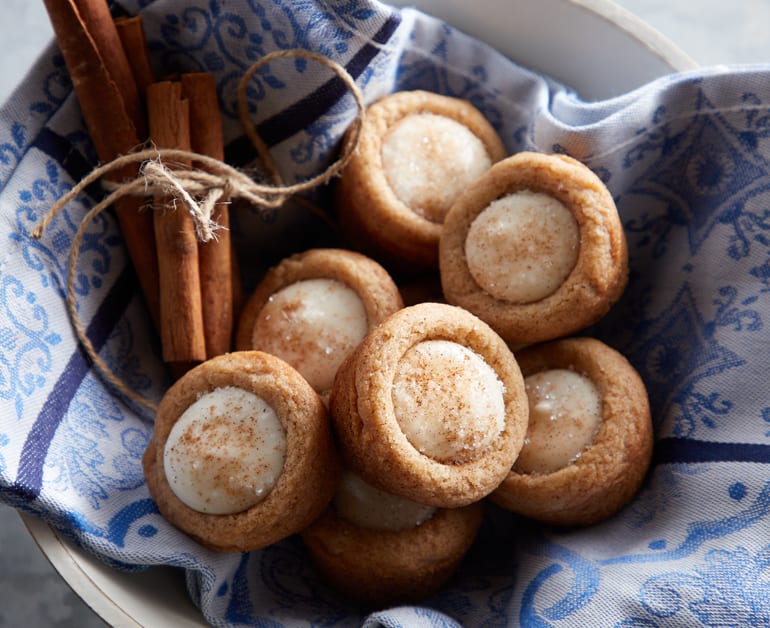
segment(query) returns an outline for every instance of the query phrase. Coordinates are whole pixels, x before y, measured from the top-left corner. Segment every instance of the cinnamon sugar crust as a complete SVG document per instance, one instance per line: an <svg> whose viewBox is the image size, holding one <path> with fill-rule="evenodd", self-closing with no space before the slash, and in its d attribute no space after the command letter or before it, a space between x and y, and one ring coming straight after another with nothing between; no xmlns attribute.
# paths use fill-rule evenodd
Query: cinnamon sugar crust
<svg viewBox="0 0 770 628"><path fill-rule="evenodd" d="M162 514L167 520L205 546L219 551L248 551L266 546L301 530L311 523L328 505L338 482L340 467L325 406L318 395L296 371L283 361L271 355L255 351L230 353L211 359L188 372L169 389L158 407L152 436L143 456L143 465L148 487ZM282 470L275 484L262 501L240 512L232 514L206 514L188 507L173 492L164 471L164 449L171 429L185 410L203 394L226 387L234 387L253 393L266 402L275 412L285 430L286 449Z"/></svg>
<svg viewBox="0 0 770 628"><path fill-rule="evenodd" d="M517 347L569 335L598 321L620 297L627 283L628 259L626 238L613 199L602 181L585 165L567 156L522 152L499 162L472 184L454 203L445 220L440 242L440 267L442 286L447 302L464 307L484 320L511 344ZM572 213L578 228L579 246L574 265L562 283L549 294L530 302L516 302L494 296L477 283L470 269L466 247L468 234L475 220L496 200L520 192L543 194L557 200ZM516 269L516 258L506 256L506 247L497 246L500 261ZM535 274L539 270L536 263L531 269ZM544 257L549 247L541 247ZM541 264L550 264L545 256Z"/></svg>
<svg viewBox="0 0 770 628"><path fill-rule="evenodd" d="M601 400L602 422L592 444L572 463L550 473L526 474L512 470L490 497L492 501L512 511L547 523L564 526L589 525L612 516L630 501L639 489L650 464L653 446L653 432L648 398L644 384L637 372L624 356L599 340L586 337L562 339L526 348L515 354L524 376L556 368L572 369L590 379L598 390Z"/></svg>
<svg viewBox="0 0 770 628"><path fill-rule="evenodd" d="M330 397L330 410L343 455L348 465L368 482L391 493L428 505L439 507L459 507L476 501L493 491L508 473L521 448L528 420L528 405L522 376L513 354L501 338L485 323L465 310L444 304L424 303L402 309L389 317L370 333L339 369ZM476 451L473 457L459 461L435 459L419 451L409 440L399 424L393 397L394 384L404 355L415 345L430 340L445 340L463 345L482 358L496 374L502 386L504 421L502 429L490 442L486 449ZM442 410L450 419L459 408L447 407Z"/></svg>
<svg viewBox="0 0 770 628"><path fill-rule="evenodd" d="M414 270L420 268L435 268L438 264L438 245L445 209L433 207L429 201L424 204L428 206L424 211L416 211L397 195L388 179L383 162L383 143L389 132L409 115L432 114L455 122L464 127L482 143L490 164L498 161L506 155L504 146L495 130L478 110L466 101L429 92L416 90L396 93L382 98L369 107L354 155L344 170L335 188L336 207L341 228L352 247L364 251L388 267ZM430 149L441 158L436 167L444 168L452 155L435 146Z"/></svg>
<svg viewBox="0 0 770 628"><path fill-rule="evenodd" d="M462 508L437 510L431 518L418 526L397 532L366 529L351 523L338 515L332 507L328 508L321 517L301 533L301 537L323 577L338 590L356 601L371 605L378 605L416 602L436 592L453 574L475 539L481 524L483 512L482 504L477 502Z"/></svg>

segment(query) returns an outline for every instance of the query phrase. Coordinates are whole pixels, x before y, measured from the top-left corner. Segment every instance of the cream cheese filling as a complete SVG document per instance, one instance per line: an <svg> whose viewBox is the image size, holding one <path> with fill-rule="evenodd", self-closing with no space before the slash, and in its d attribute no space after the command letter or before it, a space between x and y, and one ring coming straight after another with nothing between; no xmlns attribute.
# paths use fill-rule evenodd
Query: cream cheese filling
<svg viewBox="0 0 770 628"><path fill-rule="evenodd" d="M551 473L575 462L592 443L602 422L602 404L599 391L590 379L570 369L551 369L525 377L525 383L530 411L529 424L523 447L514 467L517 472L537 474Z"/></svg>
<svg viewBox="0 0 770 628"><path fill-rule="evenodd" d="M254 347L283 359L297 370L317 392L322 394L330 390L337 370L344 359L360 342L368 332L368 321L364 304L356 292L341 282L332 279L318 278L299 281L289 285L270 296L257 318L253 334L256 340Z"/></svg>
<svg viewBox="0 0 770 628"><path fill-rule="evenodd" d="M239 387L220 387L202 395L184 411L171 429L164 448L164 469L167 480L173 492L181 501L194 510L209 514L233 514L245 510L262 501L273 488L281 473L286 452L286 433L273 408L256 395Z"/></svg>
<svg viewBox="0 0 770 628"><path fill-rule="evenodd" d="M505 427L505 415L504 386L491 366L479 355L463 345L445 340L429 340L418 343L408 350L400 360L391 390L395 416L405 436L418 451L440 462L459 463L475 459L490 447Z"/></svg>
<svg viewBox="0 0 770 628"><path fill-rule="evenodd" d="M417 503L384 491L369 484L356 474L346 470L342 476L340 484L333 500L333 505L338 515L360 527L375 530L400 531L416 527L428 520L435 513L435 508Z"/></svg>
<svg viewBox="0 0 770 628"><path fill-rule="evenodd" d="M495 298L514 303L531 303L542 299L554 293L568 276L576 264L580 243L579 227L573 215L559 200L545 194L524 190L507 195L494 201L475 218L470 227L465 241L465 253L470 274L481 288Z"/></svg>
<svg viewBox="0 0 770 628"><path fill-rule="evenodd" d="M381 156L386 180L398 199L420 216L434 223L443 223L445 215L456 198L471 182L491 167L492 163L483 142L464 125L448 117L431 113L413 113L404 117L390 128L382 141Z"/></svg>

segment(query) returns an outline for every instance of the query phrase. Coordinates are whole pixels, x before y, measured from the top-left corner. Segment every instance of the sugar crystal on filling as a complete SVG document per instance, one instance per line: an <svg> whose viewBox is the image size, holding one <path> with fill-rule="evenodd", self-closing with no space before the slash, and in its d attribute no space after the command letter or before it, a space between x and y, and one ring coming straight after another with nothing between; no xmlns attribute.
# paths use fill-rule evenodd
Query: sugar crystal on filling
<svg viewBox="0 0 770 628"><path fill-rule="evenodd" d="M530 411L529 424L523 447L514 466L515 470L522 473L550 473L575 462L592 443L602 422L602 406L599 391L589 378L570 369L550 369L525 377L525 383Z"/></svg>
<svg viewBox="0 0 770 628"><path fill-rule="evenodd" d="M259 314L254 328L255 346L284 360L298 370L317 392L324 393L331 388L336 371L344 359L358 344L368 331L368 321L364 304L356 292L341 282L332 279L319 278L299 281L289 285L272 295Z"/></svg>
<svg viewBox="0 0 770 628"><path fill-rule="evenodd" d="M273 408L257 395L240 388L227 386L215 389L202 395L183 412L170 431L164 450L164 469L167 480L173 492L181 501L194 510L209 514L231 514L243 511L263 500L273 488L282 470L286 447L285 431Z"/></svg>
<svg viewBox="0 0 770 628"><path fill-rule="evenodd" d="M488 450L505 427L505 388L492 367L478 354L463 345L447 340L428 340L419 343L409 349L400 360L391 390L395 416L405 436L418 451L440 462L449 463L461 463L475 459Z"/></svg>
<svg viewBox="0 0 770 628"><path fill-rule="evenodd" d="M555 292L568 276L576 264L580 241L578 225L571 211L555 198L545 194L524 190L496 199L473 220L466 237L465 252L469 271L476 283L492 297L514 303L531 303L542 299Z"/></svg>
<svg viewBox="0 0 770 628"><path fill-rule="evenodd" d="M381 155L385 175L389 185L399 200L417 214L433 223L443 223L445 215L457 196L475 179L491 167L492 163L483 142L464 125L448 117L431 113L414 113L406 116L391 127L382 142Z"/></svg>

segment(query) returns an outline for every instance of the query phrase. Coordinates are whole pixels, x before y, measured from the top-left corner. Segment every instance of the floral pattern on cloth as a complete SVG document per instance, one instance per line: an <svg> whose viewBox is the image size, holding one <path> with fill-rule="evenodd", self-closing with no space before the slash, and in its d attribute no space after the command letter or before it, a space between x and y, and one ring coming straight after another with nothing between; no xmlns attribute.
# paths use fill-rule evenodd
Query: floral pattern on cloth
<svg viewBox="0 0 770 628"><path fill-rule="evenodd" d="M470 100L494 124L511 153L522 149L572 154L598 173L615 197L629 241L631 270L628 291L605 319L588 331L623 352L640 372L650 393L656 439L653 465L644 486L630 506L603 524L580 530L549 529L490 506L480 534L455 579L420 606L366 611L345 603L319 579L297 537L249 554L221 554L202 548L163 520L144 483L140 459L152 430L152 415L117 396L94 370L71 330L64 298L68 251L81 216L103 195L98 185L66 208L38 242L28 235L50 205L97 164L59 53L52 45L0 113L0 500L39 517L104 562L126 572L164 564L183 568L190 596L211 625L330 626L707 626L770 625L770 228L770 67L706 69L664 77L627 94L601 102L584 102L568 88L518 65L447 25L411 9L398 10L376 2L258 0L124 1L113 3L116 14L143 14L154 63L159 71L206 71L214 73L224 116L228 162L247 167L253 155L238 126L235 90L243 70L271 50L300 47L323 53L343 64L361 87L368 102L394 90L425 89ZM135 390L157 402L168 383L115 219L106 213L92 224L83 242L75 289L87 334L109 366ZM301 59L260 71L247 93L254 120L288 180L297 180L322 170L356 111L342 84ZM279 214L252 216L267 242L287 228Z"/></svg>

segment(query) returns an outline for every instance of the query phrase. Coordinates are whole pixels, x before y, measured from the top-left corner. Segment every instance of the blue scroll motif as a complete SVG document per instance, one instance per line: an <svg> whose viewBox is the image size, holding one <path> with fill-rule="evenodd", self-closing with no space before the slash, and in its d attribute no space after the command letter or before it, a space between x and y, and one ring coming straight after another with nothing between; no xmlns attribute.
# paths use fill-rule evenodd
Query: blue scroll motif
<svg viewBox="0 0 770 628"><path fill-rule="evenodd" d="M102 502L116 492L130 490L142 485L144 480L141 464L141 456L149 440L150 426L127 425L123 407L98 382L87 378L81 386L80 393L73 401L56 434L56 445L49 450L48 468L57 470L57 475L48 480L60 492L73 491L94 510L99 509ZM109 458L105 457L103 452L108 441L116 452Z"/></svg>
<svg viewBox="0 0 770 628"><path fill-rule="evenodd" d="M244 623L248 623L254 612L253 605L251 601L250 591L249 568L254 554L246 552L241 554L239 563L232 579L232 584L228 585L222 585L218 592L218 596L229 596L226 613L226 619L233 624Z"/></svg>
<svg viewBox="0 0 770 628"><path fill-rule="evenodd" d="M10 127L10 141L0 143L0 182L5 181L10 175L20 160L26 144L27 134L25 126L18 122L13 122Z"/></svg>
<svg viewBox="0 0 770 628"><path fill-rule="evenodd" d="M46 176L35 179L29 187L18 192L19 202L14 213L15 227L7 236L20 253L16 259L38 275L36 285L30 282L30 275L25 272L25 283L16 277L0 273L0 306L5 324L0 330L0 398L14 399L17 417L22 418L25 410L24 399L47 385L46 375L52 368L51 350L62 341L59 333L50 329L49 313L40 303L41 293L51 291L63 300L66 294L67 256L77 224L75 216L80 214L83 204L75 202L55 218L42 240L35 240L28 235L46 209L70 188L54 160L48 160L44 171ZM103 278L111 272L112 249L120 246L120 240L107 216L95 219L83 240L81 247L81 271L77 274L74 289L78 298L85 297L103 285Z"/></svg>
<svg viewBox="0 0 770 628"><path fill-rule="evenodd" d="M753 526L759 526L757 534L762 534L761 524L770 512L770 483L767 483L755 498L742 510L721 519L696 521L688 525L688 535L674 548L666 550L667 544L663 539L650 543L650 552L587 560L565 546L537 539L538 550L555 561L547 564L524 588L520 615L521 626L550 627L591 603L599 590L601 569L610 565L644 563L666 563L692 556L717 539L728 537ZM647 579L639 591L640 606L652 617L634 617L619 625L642 625L657 618L670 617L688 609L705 625L766 625L770 610L767 605L769 586L763 576L770 565L770 546L766 545L754 555L738 544L733 549L707 550L691 573L665 572ZM538 608L536 601L538 592L548 589L548 580L565 574L566 567L572 575L573 583L568 593L545 609ZM738 502L746 497L745 488L739 483L727 487L731 500ZM687 598L691 599L686 605L682 600Z"/></svg>
<svg viewBox="0 0 770 628"><path fill-rule="evenodd" d="M527 584L523 592L519 618L522 625L543 627L553 625L550 623L564 619L586 605L598 591L601 579L600 571L594 562L587 560L565 547L543 540L539 543L538 554L557 561L546 566ZM563 572L566 566L573 577L573 583L568 592L557 602L542 610L537 609L536 599L538 591L552 578Z"/></svg>
<svg viewBox="0 0 770 628"><path fill-rule="evenodd" d="M0 319L6 323L0 328L0 399L6 399L13 402L17 420L24 419L25 400L47 385L46 374L51 371L52 361L51 351L61 342L61 336L51 328L48 312L38 302L38 296L35 292L27 290L18 278L0 274L0 310L4 316Z"/></svg>
<svg viewBox="0 0 770 628"><path fill-rule="evenodd" d="M69 74L66 68L64 60L61 54L52 54L51 61L52 68L44 78L42 82L43 87L42 92L44 99L33 101L30 105L30 111L47 116L53 115L66 97L71 94L72 86Z"/></svg>
<svg viewBox="0 0 770 628"><path fill-rule="evenodd" d="M430 57L420 54L411 54L408 50L399 61L397 89L402 90L420 89L466 100L473 104L496 129L501 129L506 117L499 104L499 93L486 82L486 71L482 65L471 68L469 72L452 61L457 45L453 40L465 38L455 29L443 24L440 36L436 36L436 43L430 50Z"/></svg>
<svg viewBox="0 0 770 628"><path fill-rule="evenodd" d="M346 54L357 32L368 32L367 23L382 17L366 3L342 2L327 3L324 11L303 12L297 10L296 3L274 0L270 3L248 2L249 16L229 10L227 4L219 0L191 3L184 10L166 14L159 30L160 39L150 39L150 50L159 57L159 66L177 71L206 71L215 74L223 115L235 120L238 116L235 98L235 88L243 73L250 65L274 49L305 48L336 57ZM258 103L268 97L275 98L275 91L287 88L286 77L268 66L261 70L249 86L246 94L253 112ZM293 62L293 70L301 76L308 66L306 61L299 59Z"/></svg>
<svg viewBox="0 0 770 628"><path fill-rule="evenodd" d="M656 213L643 213L628 221L625 226L630 234L641 233L647 237L635 240L637 247L652 246L655 259L667 251L669 237L673 230L686 228L691 253L696 254L716 225L732 225L734 232L727 252L734 260L748 256L752 241L767 248L768 209L752 212L750 200L767 193L768 162L755 151L746 148L746 143L731 122L714 113L715 107L703 93L698 90L694 105L703 114L690 117L684 129L670 122L661 122L628 152L625 159L625 167L632 167L651 151L659 155L623 196L639 194L655 200L660 210ZM659 117L665 119L665 107L654 112L653 125Z"/></svg>
<svg viewBox="0 0 770 628"><path fill-rule="evenodd" d="M764 518L770 514L770 483L766 483L751 503L742 510L719 519L695 521L688 524L686 537L673 549L667 549L667 543L663 538L652 542L651 553L625 555L601 560L601 565L645 563L672 561L691 556L706 544L715 540L735 534L752 526L761 525ZM739 485L734 484L727 488L730 499L737 501L744 499L745 495Z"/></svg>
<svg viewBox="0 0 770 628"><path fill-rule="evenodd" d="M669 572L648 578L640 592L641 605L651 619L667 619L679 618L684 621L694 619L706 626L761 626L770 624L770 610L767 605L770 587L765 576L770 566L770 544L754 554L742 547L731 550L712 550L705 555L704 560L692 573Z"/></svg>
<svg viewBox="0 0 770 628"><path fill-rule="evenodd" d="M692 436L698 424L712 429L716 427L718 418L729 413L732 403L717 391L705 396L697 391L697 384L704 378L717 376L727 370L744 364L744 360L720 344L714 332L718 326L739 327L751 332L759 328L758 314L749 308L736 310L731 307L735 298L733 289L723 288L720 295L725 298L714 321L702 321L690 287L685 283L672 303L656 320L640 325L635 343L623 350L644 376L651 402L653 418L659 418L672 414L672 406L678 408L674 421L673 433L677 436Z"/></svg>
<svg viewBox="0 0 770 628"><path fill-rule="evenodd" d="M313 621L331 626L344 619L351 611L335 592L320 578L299 538L293 537L262 549L259 553L259 567L257 571L260 583L271 596L271 606L276 612L302 610L304 615L314 618Z"/></svg>
<svg viewBox="0 0 770 628"><path fill-rule="evenodd" d="M41 99L33 101L27 105L31 116L47 118L53 114L71 92L71 82L61 54L52 54L50 60L50 67L46 69L47 73L42 81L42 88L40 92ZM8 180L29 147L29 142L33 139L27 125L17 121L12 121L9 126L9 137L4 141L0 141L0 188Z"/></svg>
<svg viewBox="0 0 770 628"><path fill-rule="evenodd" d="M48 228L43 239L37 240L30 237L30 232L50 206L71 188L71 184L64 180L57 164L49 159L45 167L46 178L36 178L30 187L19 192L19 203L15 212L16 230L7 236L19 246L22 258L29 268L40 272L40 283L43 288L52 287L61 298L66 296L67 255L72 245L72 240L79 223L79 218L88 206L83 204L83 199L76 200L56 216ZM84 236L81 246L80 270L76 277L74 289L78 297L87 296L93 288L101 288L104 275L110 274L111 250L121 246L121 240L116 234L114 226L106 215L102 214L93 221Z"/></svg>
<svg viewBox="0 0 770 628"><path fill-rule="evenodd" d="M137 521L149 515L156 515L160 513L153 499L140 499L129 504L115 514L110 520L104 534L105 538L119 547L124 547L126 544L126 539L130 529ZM137 529L137 533L144 538L152 538L157 532L157 528L149 523Z"/></svg>

